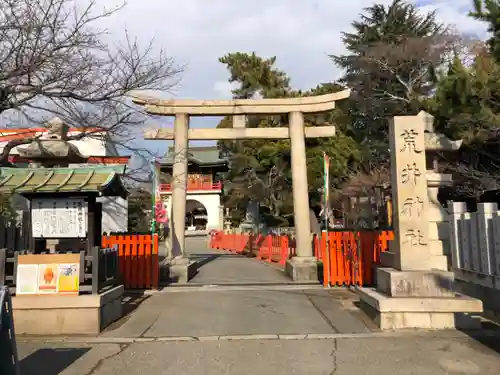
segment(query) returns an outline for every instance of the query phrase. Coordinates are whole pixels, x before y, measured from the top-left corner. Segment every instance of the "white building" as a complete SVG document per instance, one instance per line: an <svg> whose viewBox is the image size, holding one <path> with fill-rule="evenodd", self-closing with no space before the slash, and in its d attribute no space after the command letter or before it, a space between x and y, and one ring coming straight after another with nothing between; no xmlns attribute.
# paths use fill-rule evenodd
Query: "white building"
<svg viewBox="0 0 500 375"><path fill-rule="evenodd" d="M185 225L187 230L200 230L223 229L223 209L221 200L222 196L222 181L219 180L217 174L227 170L227 161L219 157L219 151L217 147L190 147L188 151L188 174L186 208L186 221ZM171 213L171 184L173 160L173 150L171 147L164 159L160 161L162 174L166 179L167 183L161 184L160 188L168 213Z"/></svg>

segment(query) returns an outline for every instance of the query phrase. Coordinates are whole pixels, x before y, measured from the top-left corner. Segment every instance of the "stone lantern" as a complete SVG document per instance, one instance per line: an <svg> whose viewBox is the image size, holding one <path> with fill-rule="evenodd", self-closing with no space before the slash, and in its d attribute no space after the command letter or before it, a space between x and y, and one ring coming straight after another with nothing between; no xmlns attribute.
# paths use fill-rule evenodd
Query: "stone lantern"
<svg viewBox="0 0 500 375"><path fill-rule="evenodd" d="M418 115L424 118L425 124L425 144L427 168L426 174L427 178L427 186L429 203L428 212L429 227L428 238L431 253L437 257L442 256L442 260L439 265L439 269L448 270L450 245L449 243L448 214L441 205L438 199L438 194L441 188L447 187L451 187L453 183L451 174L440 173L438 167L438 157L440 153L444 153L457 152L462 144L463 140L452 141L443 134L436 133L434 126L434 117L426 112L422 111Z"/></svg>

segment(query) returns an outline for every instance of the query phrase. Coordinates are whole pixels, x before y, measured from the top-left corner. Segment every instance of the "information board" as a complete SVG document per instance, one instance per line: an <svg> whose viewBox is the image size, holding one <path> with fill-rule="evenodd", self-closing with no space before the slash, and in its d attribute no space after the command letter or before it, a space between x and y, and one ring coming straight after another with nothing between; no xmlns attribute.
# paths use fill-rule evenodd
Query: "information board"
<svg viewBox="0 0 500 375"><path fill-rule="evenodd" d="M46 199L36 198L31 201L32 236L36 238L85 238L87 230L88 204L83 198L62 198Z"/></svg>
<svg viewBox="0 0 500 375"><path fill-rule="evenodd" d="M57 294L71 294L78 295L79 291L80 273L80 253L72 254L33 254L19 255L18 258L16 285L16 293L19 298L24 295Z"/></svg>

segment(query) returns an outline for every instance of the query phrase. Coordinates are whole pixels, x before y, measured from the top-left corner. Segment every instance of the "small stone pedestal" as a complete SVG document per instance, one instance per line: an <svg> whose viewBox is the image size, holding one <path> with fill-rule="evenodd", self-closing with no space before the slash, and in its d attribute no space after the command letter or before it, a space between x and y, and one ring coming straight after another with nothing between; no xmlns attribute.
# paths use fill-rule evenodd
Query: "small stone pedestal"
<svg viewBox="0 0 500 375"><path fill-rule="evenodd" d="M163 283L170 284L174 283L183 284L187 283L197 272L196 266L196 262L192 261L185 257L175 258L160 265L160 282Z"/></svg>
<svg viewBox="0 0 500 375"><path fill-rule="evenodd" d="M468 329L478 328L479 321L472 319L456 319L464 315L456 313L477 313L482 312L483 308L481 301L458 294L454 292L454 286L453 273L444 271L400 271L390 268L379 268L377 272L377 288L357 288L361 301L361 309L369 315L382 330L395 330L412 328L423 329L449 329L457 327Z"/></svg>
<svg viewBox="0 0 500 375"><path fill-rule="evenodd" d="M318 260L314 257L300 257L296 256L286 261L285 270L286 274L291 277L293 281L298 282L306 282L316 283L319 281L318 272Z"/></svg>

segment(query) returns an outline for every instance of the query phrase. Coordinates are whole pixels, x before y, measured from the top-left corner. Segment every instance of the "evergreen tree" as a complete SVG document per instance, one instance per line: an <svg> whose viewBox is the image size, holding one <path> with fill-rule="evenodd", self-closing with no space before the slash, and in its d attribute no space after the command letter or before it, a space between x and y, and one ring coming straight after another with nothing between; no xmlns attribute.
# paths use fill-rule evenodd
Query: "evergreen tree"
<svg viewBox="0 0 500 375"><path fill-rule="evenodd" d="M450 64L447 74L440 81L435 97L428 101L429 109L435 116L435 123L438 131L444 133L454 139L462 139L464 144L455 158L443 160L443 167L456 175L456 190L465 196L473 196L478 197L486 190L500 189L500 150L498 146L500 142L499 132L500 126L500 109L498 105L500 98L500 67L496 62L494 57L486 47L479 50L471 66L466 66L458 57Z"/></svg>
<svg viewBox="0 0 500 375"><path fill-rule="evenodd" d="M364 144L371 153L372 161L376 164L387 162L388 142L388 119L396 115L405 115L416 114L422 107L422 102L432 94L436 81L436 68L442 64L446 53L451 46L445 28L437 21L434 11L423 15L415 5L401 0L395 0L390 6L378 4L366 8L359 20L352 23L354 29L353 33L343 33L343 40L348 54L331 57L335 64L346 72L339 82L352 89L352 96L348 105L348 113L351 119L355 138Z"/></svg>
<svg viewBox="0 0 500 375"><path fill-rule="evenodd" d="M269 220L271 225L276 225L279 217L290 215L293 211L292 200L290 157L290 140L243 140L241 141L222 141L218 143L224 156L228 157L230 162L230 171L225 178L228 182L228 189L225 196L227 206L243 209L249 199L257 200L269 210ZM234 53L223 57L219 60L226 65L230 75L229 82L239 84L233 91L234 98L276 98L318 95L339 91L343 87L333 84L324 84L306 92L300 92L291 88L289 76L275 67L276 57L265 59L254 54ZM342 126L338 126L338 136L328 139L306 139L308 175L312 204L318 206L322 181L322 151L328 152L332 161L330 174L339 182L348 175L359 159L359 148L354 140L342 132ZM287 116L249 116L247 127L269 127L288 126ZM323 115L305 116L306 126L333 124L337 125L345 117L339 109ZM232 118L224 118L218 127L232 127ZM283 225L289 224L284 220Z"/></svg>
<svg viewBox="0 0 500 375"><path fill-rule="evenodd" d="M488 23L488 31L491 35L487 42L491 53L496 61L500 63L500 0L473 0L473 10L468 14L477 20L478 20Z"/></svg>

